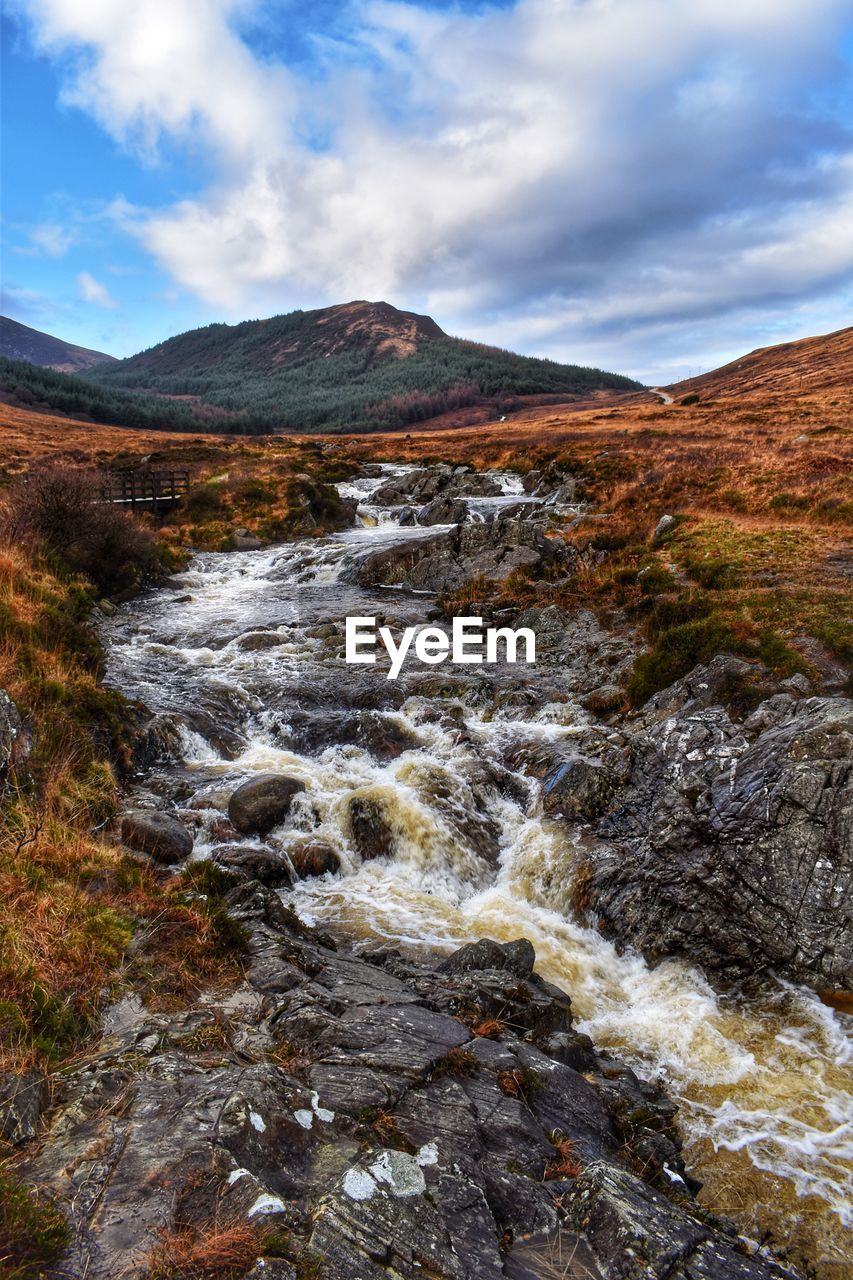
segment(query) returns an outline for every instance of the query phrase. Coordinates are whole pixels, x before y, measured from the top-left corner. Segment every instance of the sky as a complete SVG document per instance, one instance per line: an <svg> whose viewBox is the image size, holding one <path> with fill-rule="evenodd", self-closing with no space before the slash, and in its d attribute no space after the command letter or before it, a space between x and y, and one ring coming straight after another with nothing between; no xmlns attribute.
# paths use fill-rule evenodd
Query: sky
<svg viewBox="0 0 853 1280"><path fill-rule="evenodd" d="M657 386L712 368L755 347L853 324L853 0L304 0L6 0L2 24L2 312L24 323L119 356L131 354L188 328L367 298L430 314L449 333L563 361L614 369Z"/></svg>

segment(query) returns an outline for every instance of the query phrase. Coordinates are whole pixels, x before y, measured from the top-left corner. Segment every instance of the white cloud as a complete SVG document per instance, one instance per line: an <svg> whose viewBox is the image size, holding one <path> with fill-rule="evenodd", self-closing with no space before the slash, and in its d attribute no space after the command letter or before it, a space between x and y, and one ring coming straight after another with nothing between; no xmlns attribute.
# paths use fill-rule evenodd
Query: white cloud
<svg viewBox="0 0 853 1280"><path fill-rule="evenodd" d="M33 228L29 234L30 241L36 249L51 257L63 257L75 239L74 233L68 228L52 223L41 223Z"/></svg>
<svg viewBox="0 0 853 1280"><path fill-rule="evenodd" d="M109 309L115 308L119 305L106 287L87 271L82 271L77 276L77 282L81 298L86 302Z"/></svg>
<svg viewBox="0 0 853 1280"><path fill-rule="evenodd" d="M85 50L68 83L66 98L92 113L113 136L151 151L163 134L200 141L219 155L219 181L195 198L151 212L120 207L120 217L178 282L214 307L279 309L369 295L432 308L449 327L492 332L504 342L547 340L553 354L572 359L578 347L624 352L624 333L659 338L669 325L794 304L853 279L853 150L842 120L822 115L813 87L829 90L842 78L834 49L850 0L518 0L514 7L469 12L378 0L353 7L345 39L322 41L310 81L253 54L236 28L257 6L241 0L22 0L45 50Z"/></svg>
<svg viewBox="0 0 853 1280"><path fill-rule="evenodd" d="M231 22L251 6L247 0L146 0L138 5L121 0L12 0L32 21L37 42L43 52L76 55L63 92L63 101L89 112L110 135L120 141L133 142L152 154L162 133L189 136L200 130L204 141L233 157L274 146L292 101L288 88L289 78L283 67L263 67L232 31Z"/></svg>

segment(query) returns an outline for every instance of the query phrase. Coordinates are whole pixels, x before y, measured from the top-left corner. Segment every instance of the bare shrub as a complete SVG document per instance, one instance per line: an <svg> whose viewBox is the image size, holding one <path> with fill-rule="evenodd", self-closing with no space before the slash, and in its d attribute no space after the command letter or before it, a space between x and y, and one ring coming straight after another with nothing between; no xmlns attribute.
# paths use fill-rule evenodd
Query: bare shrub
<svg viewBox="0 0 853 1280"><path fill-rule="evenodd" d="M40 544L61 569L73 573L86 575L102 591L122 591L139 584L155 576L158 563L155 535L131 514L101 499L100 485L96 475L83 470L55 465L49 465L31 471L9 490L0 522L3 532L14 541Z"/></svg>

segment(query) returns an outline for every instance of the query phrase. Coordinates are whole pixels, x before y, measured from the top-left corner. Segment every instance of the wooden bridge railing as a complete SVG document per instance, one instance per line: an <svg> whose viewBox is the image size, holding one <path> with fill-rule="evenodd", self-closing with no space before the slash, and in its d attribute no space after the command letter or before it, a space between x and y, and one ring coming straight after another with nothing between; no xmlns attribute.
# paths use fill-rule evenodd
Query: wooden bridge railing
<svg viewBox="0 0 853 1280"><path fill-rule="evenodd" d="M113 471L105 474L101 490L102 501L126 505L134 509L138 506L155 511L172 506L189 492L190 478L188 470L170 470L166 471Z"/></svg>

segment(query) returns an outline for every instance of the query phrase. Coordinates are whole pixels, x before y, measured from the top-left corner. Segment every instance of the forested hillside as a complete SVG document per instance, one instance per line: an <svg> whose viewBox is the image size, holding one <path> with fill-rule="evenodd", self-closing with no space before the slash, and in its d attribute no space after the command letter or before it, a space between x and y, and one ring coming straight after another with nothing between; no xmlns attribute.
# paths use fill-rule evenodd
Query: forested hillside
<svg viewBox="0 0 853 1280"><path fill-rule="evenodd" d="M126 392L115 388L102 386L81 377L64 374L26 362L0 358L0 391L14 403L31 408L48 409L97 422L152 430L203 431L214 429L194 415L190 406L185 402Z"/></svg>
<svg viewBox="0 0 853 1280"><path fill-rule="evenodd" d="M427 419L451 409L490 400L507 408L514 397L548 394L573 395L598 389L635 390L638 385L630 379L598 370L519 356L499 349L448 337L430 318L399 311L387 304L354 303L315 311L296 311L287 315L230 326L218 324L184 334L118 364L96 371L99 382L106 387L188 397L195 413L206 417L207 425L254 432L278 429L337 431L387 429Z"/></svg>
<svg viewBox="0 0 853 1280"><path fill-rule="evenodd" d="M598 370L520 356L492 347L448 337L431 318L399 311L387 304L355 303L234 325L216 324L180 335L134 357L87 371L85 377L67 376L20 361L0 360L0 387L17 402L129 427L257 434L275 431L310 432L372 431L406 426L461 407L488 403L500 414L516 406L522 396L572 397L601 389L633 391L639 385L627 378Z"/></svg>

